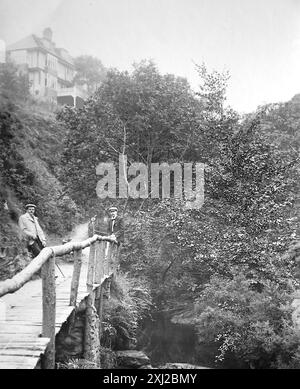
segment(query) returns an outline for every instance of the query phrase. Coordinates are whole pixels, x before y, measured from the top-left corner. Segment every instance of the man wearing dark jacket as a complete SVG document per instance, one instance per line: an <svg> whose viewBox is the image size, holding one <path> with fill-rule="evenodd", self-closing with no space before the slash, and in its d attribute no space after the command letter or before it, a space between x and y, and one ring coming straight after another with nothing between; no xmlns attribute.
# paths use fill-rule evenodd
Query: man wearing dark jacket
<svg viewBox="0 0 300 389"><path fill-rule="evenodd" d="M111 235L115 236L118 245L122 244L124 241L124 222L122 218L118 216L118 208L113 206L108 209L109 216L108 229L108 234Z"/></svg>

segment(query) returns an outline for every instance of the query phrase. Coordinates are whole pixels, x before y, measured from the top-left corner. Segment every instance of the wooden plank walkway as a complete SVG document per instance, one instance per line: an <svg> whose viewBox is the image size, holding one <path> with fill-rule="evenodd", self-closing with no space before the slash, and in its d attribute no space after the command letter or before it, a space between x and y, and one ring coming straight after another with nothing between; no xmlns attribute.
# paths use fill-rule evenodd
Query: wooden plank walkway
<svg viewBox="0 0 300 389"><path fill-rule="evenodd" d="M42 329L42 283L41 278L33 281L29 281L25 286L12 295L3 296L0 300L6 304L6 314L5 320L0 321L0 369L31 369L38 368L40 364L40 357L45 351L50 339L41 337ZM59 332L62 325L68 318L75 307L69 305L71 285L71 279L73 268L73 263L60 263L59 265L65 275L65 279L56 268L56 274L58 277L56 281L56 334ZM87 266L86 261L83 261L78 292L77 305L88 295L86 286Z"/></svg>

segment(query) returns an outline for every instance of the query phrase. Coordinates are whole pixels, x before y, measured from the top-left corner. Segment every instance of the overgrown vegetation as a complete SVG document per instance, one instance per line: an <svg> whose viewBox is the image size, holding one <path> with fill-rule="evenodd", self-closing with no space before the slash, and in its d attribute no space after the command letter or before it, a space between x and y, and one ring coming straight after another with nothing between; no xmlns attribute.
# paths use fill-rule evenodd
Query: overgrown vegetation
<svg viewBox="0 0 300 389"><path fill-rule="evenodd" d="M38 207L38 214L40 221L48 236L54 234L62 235L72 228L75 217L79 214L77 206L69 197L63 194L61 184L57 177L57 171L60 159L61 147L61 138L65 135L63 127L58 124L50 110L47 114L38 112L37 106L31 109L29 93L29 85L24 74L19 74L16 67L9 63L0 65L0 178L0 243L1 251L0 280L11 276L23 268L29 259L25 246L21 240L17 225L18 218L24 211L24 205L28 202L34 202Z"/></svg>
<svg viewBox="0 0 300 389"><path fill-rule="evenodd" d="M80 55L74 59L75 70L76 72L74 79L74 81L77 85L81 85L86 86L88 94L94 93L101 83L105 78L106 74L106 70L102 63L98 58L88 55Z"/></svg>
<svg viewBox="0 0 300 389"><path fill-rule="evenodd" d="M199 349L202 344L214 344L216 348L216 364L222 366L229 359L234 360L235 367L250 368L300 368L300 331L296 330L292 321L291 293L292 289L281 289L276 282L266 281L262 290L259 292L253 287L253 283L237 268L232 280L218 276L213 276L197 299L195 306L195 323L199 337Z"/></svg>
<svg viewBox="0 0 300 389"><path fill-rule="evenodd" d="M143 318L150 317L150 312L153 308L152 301L146 281L140 279L127 277L125 274L120 273L112 283L111 288L111 298L107 300L104 306L103 325L101 341L102 347L114 350L124 350L134 348L136 341L136 334L138 326Z"/></svg>
<svg viewBox="0 0 300 389"><path fill-rule="evenodd" d="M134 277L143 275L150 283L156 304L185 310L186 314L193 315L194 309L210 286L211 300L218 299L215 277L226 285L235 282L236 271L244 277L243 289L236 297L241 306L245 296L252 295L245 303L254 305L245 319L248 323L267 306L254 303L269 296L269 288L278 288L278 293L273 296L272 305L275 309L264 313L266 321L273 319L274 325L258 324L266 327L262 332L275 332L265 340L270 343L270 350L278 349L284 363L292 365L296 353L297 335L290 324L291 312L279 313L284 295L289 296L298 285L295 257L283 254L299 239L299 226L297 215L299 200L299 105L281 105L261 107L254 113L243 118L225 105L228 75L208 71L204 65L197 66L201 84L200 90L194 94L186 80L169 75L161 75L153 63L143 62L134 66L133 74L110 70L100 88L81 110L66 109L59 117L69 130L63 157L63 168L61 173L70 196L84 206L96 209L99 203L95 190L98 178L95 169L99 162L114 162L118 173L119 154L126 154L130 163L143 162L149 165L153 162L205 162L205 203L200 210L187 210L184 201L141 199L120 200L120 205L126 203L127 233L128 240L123 252L122 267ZM251 339L255 342L260 337L258 328L250 338L249 332L239 332L239 345L248 345L248 353L240 351L236 341L235 348L226 346L230 341L224 328L216 334L222 354L234 353L248 366L280 366L270 353L265 357L263 347L250 347ZM283 319L289 322L289 329L274 330L282 325ZM225 293L226 305L232 306L230 294ZM202 309L209 308L208 299L203 301ZM238 316L233 316L233 321L238 326ZM285 351L290 357L282 357Z"/></svg>
<svg viewBox="0 0 300 389"><path fill-rule="evenodd" d="M68 362L64 363L58 363L57 366L58 369L64 369L64 370L68 369L72 370L73 369L99 369L99 368L96 364L91 362L84 359L70 359Z"/></svg>

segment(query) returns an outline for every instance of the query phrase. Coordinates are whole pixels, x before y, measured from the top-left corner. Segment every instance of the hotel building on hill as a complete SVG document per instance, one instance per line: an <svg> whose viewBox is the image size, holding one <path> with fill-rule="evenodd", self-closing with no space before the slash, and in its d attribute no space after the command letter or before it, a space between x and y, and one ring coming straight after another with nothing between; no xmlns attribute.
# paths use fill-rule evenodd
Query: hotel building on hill
<svg viewBox="0 0 300 389"><path fill-rule="evenodd" d="M7 60L13 61L16 64L24 71L28 72L30 84L31 84L30 91L32 95L41 100L46 100L55 103L82 107L84 101L87 97L87 93L85 89L80 86L74 85L73 81L75 73L75 68L73 59L65 48L57 48L52 39L52 29L46 28L43 32L43 38L33 34L7 47Z"/></svg>

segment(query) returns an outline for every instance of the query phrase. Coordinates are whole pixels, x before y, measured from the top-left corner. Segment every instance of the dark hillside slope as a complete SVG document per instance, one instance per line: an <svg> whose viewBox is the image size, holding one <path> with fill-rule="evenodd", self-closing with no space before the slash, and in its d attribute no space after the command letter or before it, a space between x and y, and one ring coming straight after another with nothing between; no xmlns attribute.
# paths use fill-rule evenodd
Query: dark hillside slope
<svg viewBox="0 0 300 389"><path fill-rule="evenodd" d="M25 202L35 202L38 207L38 217L48 236L62 236L72 228L72 222L78 211L71 199L63 195L60 182L57 178L59 168L61 148L65 134L64 128L56 121L53 113L38 112L35 106L34 110L28 105L13 103L3 97L0 102L0 280L7 278L23 268L30 259L24 244L21 239L17 223L18 218L23 211Z"/></svg>

